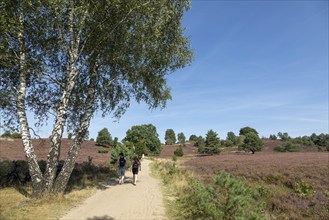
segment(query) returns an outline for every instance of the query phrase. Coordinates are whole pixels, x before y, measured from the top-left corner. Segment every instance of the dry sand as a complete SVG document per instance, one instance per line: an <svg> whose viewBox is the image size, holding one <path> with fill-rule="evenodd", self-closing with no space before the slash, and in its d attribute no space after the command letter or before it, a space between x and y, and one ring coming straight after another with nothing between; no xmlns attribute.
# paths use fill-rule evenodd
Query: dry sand
<svg viewBox="0 0 329 220"><path fill-rule="evenodd" d="M63 217L60 219L71 220L75 219L94 220L130 219L166 219L165 210L163 204L163 197L160 188L160 181L150 176L150 160L144 159L142 163L142 171L139 172L137 184L135 187L132 183L132 173L127 171L125 177L125 184L119 185L117 180L110 181L104 185L104 189L99 190L91 197L86 200L80 205L72 209Z"/></svg>

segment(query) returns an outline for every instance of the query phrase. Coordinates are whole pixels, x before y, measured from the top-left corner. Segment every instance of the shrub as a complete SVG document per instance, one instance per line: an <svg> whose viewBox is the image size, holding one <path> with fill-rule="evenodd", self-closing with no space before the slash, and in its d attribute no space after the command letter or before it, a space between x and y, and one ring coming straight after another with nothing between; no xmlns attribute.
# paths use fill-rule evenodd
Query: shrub
<svg viewBox="0 0 329 220"><path fill-rule="evenodd" d="M295 192L300 196L303 197L307 197L311 196L313 191L312 192L313 188L310 184L303 182L305 181L302 181L296 184Z"/></svg>
<svg viewBox="0 0 329 220"><path fill-rule="evenodd" d="M97 151L99 152L97 153L106 154L110 151L106 149L102 149Z"/></svg>
<svg viewBox="0 0 329 220"><path fill-rule="evenodd" d="M218 201L216 201L216 196L218 196L212 187L207 186L200 181L191 177L188 182L188 186L184 189L180 197L177 201L177 204L180 210L180 218L189 219L222 219L221 210L217 206Z"/></svg>
<svg viewBox="0 0 329 220"><path fill-rule="evenodd" d="M21 139L22 137L23 136L19 133L15 132L11 135L11 138L16 139Z"/></svg>
<svg viewBox="0 0 329 220"><path fill-rule="evenodd" d="M118 146L115 147L117 148L113 148L111 153L110 164L115 165L117 162L120 153L123 153L127 161L126 164L127 169L129 166L130 168L132 157L133 159L134 154L133 149L134 145L133 144L129 142L125 142L125 143L116 145Z"/></svg>
<svg viewBox="0 0 329 220"><path fill-rule="evenodd" d="M180 146L174 151L174 155L179 156L177 157L182 157L184 155L183 151L182 146Z"/></svg>
<svg viewBox="0 0 329 220"><path fill-rule="evenodd" d="M218 192L217 193L221 201L219 204L219 207L222 212L222 219L259 219L264 218L263 213L265 206L264 202L262 202L260 192L253 188L246 186L242 179L234 177L228 173L223 171L216 176L214 180L214 184L219 187Z"/></svg>
<svg viewBox="0 0 329 220"><path fill-rule="evenodd" d="M268 137L272 140L277 140L277 136L273 134Z"/></svg>
<svg viewBox="0 0 329 220"><path fill-rule="evenodd" d="M277 145L279 146L274 147L274 150L280 152L297 152L301 150L299 146L297 145L295 145L289 142L287 142L281 145Z"/></svg>
<svg viewBox="0 0 329 220"><path fill-rule="evenodd" d="M10 131L6 131L0 136L6 138L10 138L11 136L11 135Z"/></svg>
<svg viewBox="0 0 329 220"><path fill-rule="evenodd" d="M181 195L180 199L176 200L181 211L179 216L188 219L264 219L263 212L265 205L262 201L260 192L253 188L246 186L242 180L232 176L226 172L220 172L213 180L210 184L205 184L197 179L191 178L189 179L189 183Z"/></svg>

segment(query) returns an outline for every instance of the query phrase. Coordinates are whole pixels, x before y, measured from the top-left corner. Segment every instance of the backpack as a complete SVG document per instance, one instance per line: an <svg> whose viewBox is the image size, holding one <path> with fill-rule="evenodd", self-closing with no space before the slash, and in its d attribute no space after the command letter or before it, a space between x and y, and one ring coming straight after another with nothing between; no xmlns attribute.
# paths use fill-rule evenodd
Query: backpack
<svg viewBox="0 0 329 220"><path fill-rule="evenodd" d="M119 165L120 167L124 167L126 162L125 158L124 157L120 157L119 160Z"/></svg>
<svg viewBox="0 0 329 220"><path fill-rule="evenodd" d="M133 169L138 169L139 165L137 161L136 160L133 164Z"/></svg>

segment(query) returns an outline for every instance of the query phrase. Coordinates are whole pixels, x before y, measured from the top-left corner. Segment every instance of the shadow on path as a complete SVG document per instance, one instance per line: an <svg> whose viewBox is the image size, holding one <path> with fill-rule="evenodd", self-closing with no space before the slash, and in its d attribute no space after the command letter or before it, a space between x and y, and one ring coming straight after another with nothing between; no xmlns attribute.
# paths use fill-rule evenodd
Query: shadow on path
<svg viewBox="0 0 329 220"><path fill-rule="evenodd" d="M97 187L97 189L104 190L108 189L111 186L115 186L120 185L117 178L112 178L108 180L98 184ZM133 179L130 177L125 177L124 180L124 184L133 184Z"/></svg>
<svg viewBox="0 0 329 220"><path fill-rule="evenodd" d="M106 215L99 217L100 216L95 216L91 218L87 218L87 220L114 220L114 218L107 215Z"/></svg>

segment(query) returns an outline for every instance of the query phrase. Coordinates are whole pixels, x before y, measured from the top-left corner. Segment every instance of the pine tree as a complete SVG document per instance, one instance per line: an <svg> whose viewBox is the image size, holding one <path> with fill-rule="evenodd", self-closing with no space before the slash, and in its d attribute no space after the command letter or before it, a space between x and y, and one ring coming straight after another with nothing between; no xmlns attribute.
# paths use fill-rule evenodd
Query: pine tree
<svg viewBox="0 0 329 220"><path fill-rule="evenodd" d="M215 154L220 153L220 140L217 133L212 130L209 130L206 135L205 149L205 153L211 154Z"/></svg>

